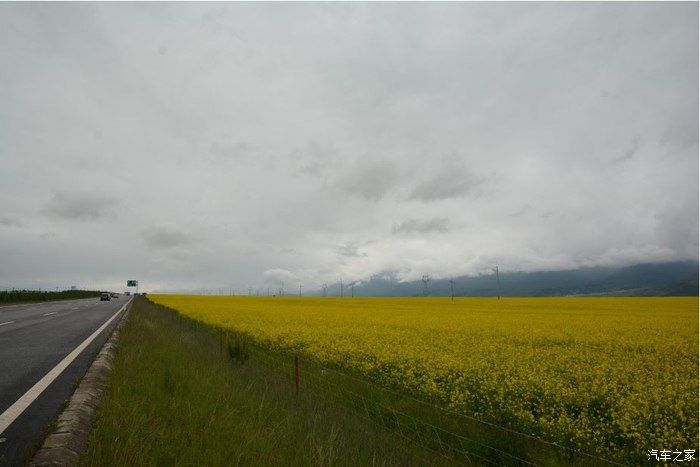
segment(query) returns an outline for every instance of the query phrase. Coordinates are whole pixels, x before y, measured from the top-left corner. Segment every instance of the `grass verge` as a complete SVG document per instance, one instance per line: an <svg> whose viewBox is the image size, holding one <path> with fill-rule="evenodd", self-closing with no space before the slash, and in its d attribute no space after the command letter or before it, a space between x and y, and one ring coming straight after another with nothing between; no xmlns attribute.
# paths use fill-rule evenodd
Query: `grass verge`
<svg viewBox="0 0 700 467"><path fill-rule="evenodd" d="M122 330L108 390L98 409L87 451L81 460L87 466L157 465L453 465L459 462L408 440L401 433L384 428L354 406L340 403L329 392L307 390L302 384L299 395L295 390L293 365L286 371L274 365L273 355L266 356L227 336L225 340L220 334L138 297ZM311 369L303 368L305 378Z"/></svg>

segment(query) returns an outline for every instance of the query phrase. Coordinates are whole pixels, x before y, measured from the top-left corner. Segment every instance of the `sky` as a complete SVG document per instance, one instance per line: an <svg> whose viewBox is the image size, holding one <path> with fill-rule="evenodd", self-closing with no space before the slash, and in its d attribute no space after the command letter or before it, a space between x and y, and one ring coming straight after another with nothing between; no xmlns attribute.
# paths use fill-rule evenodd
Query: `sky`
<svg viewBox="0 0 700 467"><path fill-rule="evenodd" d="M312 290L324 283L361 280L388 273L400 280L480 274L498 265L502 272L613 266L698 258L698 3L566 3L236 3L0 3L0 287L94 287L123 290L127 279L139 279L142 290L246 289L267 287Z"/></svg>

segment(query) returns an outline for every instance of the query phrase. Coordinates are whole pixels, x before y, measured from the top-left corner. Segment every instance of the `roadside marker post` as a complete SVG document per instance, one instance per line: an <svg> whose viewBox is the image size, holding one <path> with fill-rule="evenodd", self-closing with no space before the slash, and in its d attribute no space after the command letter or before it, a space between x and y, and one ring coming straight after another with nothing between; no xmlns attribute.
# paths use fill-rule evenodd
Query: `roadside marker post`
<svg viewBox="0 0 700 467"><path fill-rule="evenodd" d="M297 398L299 394L300 375L299 362L299 357L295 356L294 360L295 370L295 391Z"/></svg>
<svg viewBox="0 0 700 467"><path fill-rule="evenodd" d="M220 354L223 358L223 331L220 327L219 329L219 342Z"/></svg>

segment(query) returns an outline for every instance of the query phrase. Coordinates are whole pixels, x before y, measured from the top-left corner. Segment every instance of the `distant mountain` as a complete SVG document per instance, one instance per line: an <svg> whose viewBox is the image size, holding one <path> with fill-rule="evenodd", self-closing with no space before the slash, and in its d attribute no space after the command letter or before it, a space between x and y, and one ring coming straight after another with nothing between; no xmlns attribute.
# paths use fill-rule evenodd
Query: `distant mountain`
<svg viewBox="0 0 700 467"><path fill-rule="evenodd" d="M699 289L698 261L683 261L652 264L639 264L627 267L611 268L600 267L558 271L509 273L502 271L500 275L501 296L561 296L584 295L637 296L697 296ZM354 296L423 296L423 285L422 281L400 282L387 275L374 277L354 288ZM456 296L494 296L498 293L495 275L454 277L454 291ZM428 285L428 296L450 296L450 279L432 279ZM340 295L340 284L333 284L328 287L328 295ZM344 292L348 297L351 293L350 287L345 283Z"/></svg>

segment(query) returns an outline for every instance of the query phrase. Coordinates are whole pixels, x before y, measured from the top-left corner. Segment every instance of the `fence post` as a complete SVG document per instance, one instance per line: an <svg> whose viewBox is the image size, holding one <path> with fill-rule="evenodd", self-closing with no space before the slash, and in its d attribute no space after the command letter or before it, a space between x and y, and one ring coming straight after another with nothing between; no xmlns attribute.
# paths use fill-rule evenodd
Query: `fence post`
<svg viewBox="0 0 700 467"><path fill-rule="evenodd" d="M295 371L295 391L297 397L299 393L300 374L299 367L299 357L295 355L294 359Z"/></svg>
<svg viewBox="0 0 700 467"><path fill-rule="evenodd" d="M220 350L220 354L223 358L223 329L219 328L219 341L220 347L219 345Z"/></svg>

